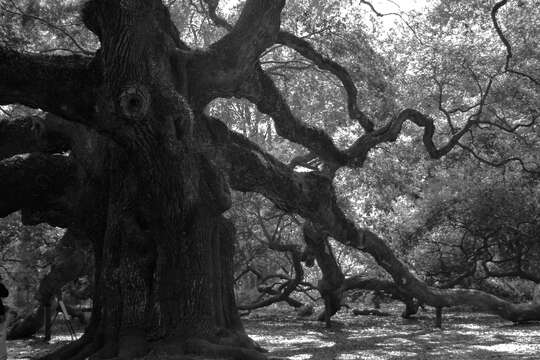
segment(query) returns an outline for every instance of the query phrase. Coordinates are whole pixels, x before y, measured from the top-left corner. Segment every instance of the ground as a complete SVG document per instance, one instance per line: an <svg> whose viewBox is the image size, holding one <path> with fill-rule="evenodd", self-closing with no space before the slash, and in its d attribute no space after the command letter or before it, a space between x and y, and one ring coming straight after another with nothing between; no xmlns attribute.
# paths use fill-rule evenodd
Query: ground
<svg viewBox="0 0 540 360"><path fill-rule="evenodd" d="M506 359L540 359L540 323L518 325L502 320L495 316L465 312L453 312L445 313L442 331L434 327L434 313L428 309L420 313L416 320L405 320L400 318L398 308L394 305L384 305L382 310L391 312L392 316L385 317L367 316L353 317L350 311L342 311L335 319L334 329L327 330L322 323L297 319L285 309L265 310L261 313L253 313L243 321L250 336L270 352L271 356L294 360L344 360L367 359L371 360L404 359L455 359L463 360ZM9 359L30 359L35 356L51 350L69 341L69 335L60 323L51 344L44 344L39 338L23 341L8 341Z"/></svg>

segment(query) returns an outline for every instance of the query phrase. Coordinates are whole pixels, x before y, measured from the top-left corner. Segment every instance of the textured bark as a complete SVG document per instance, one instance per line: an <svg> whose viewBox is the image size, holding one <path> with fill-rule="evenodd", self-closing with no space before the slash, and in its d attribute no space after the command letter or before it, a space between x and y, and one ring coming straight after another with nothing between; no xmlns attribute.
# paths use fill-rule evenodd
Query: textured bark
<svg viewBox="0 0 540 360"><path fill-rule="evenodd" d="M63 56L32 54L23 54L0 47L0 93L0 105L18 103L32 107L37 107L66 118L84 122L90 120L91 116L94 96L93 92L99 80L99 73L92 62L91 58L78 56Z"/></svg>

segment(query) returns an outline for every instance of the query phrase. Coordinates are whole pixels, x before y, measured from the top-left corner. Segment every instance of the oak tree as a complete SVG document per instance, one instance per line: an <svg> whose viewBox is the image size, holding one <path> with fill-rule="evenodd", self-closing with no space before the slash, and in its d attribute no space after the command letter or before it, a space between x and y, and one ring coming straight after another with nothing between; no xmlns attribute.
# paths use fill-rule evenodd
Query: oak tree
<svg viewBox="0 0 540 360"><path fill-rule="evenodd" d="M0 124L0 217L21 209L25 223L44 222L69 229L66 236L77 233L92 243L95 265L95 290L92 321L81 339L48 357L52 359L133 358L148 353L197 353L229 356L240 359L266 359L245 333L234 302L232 266L234 227L222 214L231 204L230 189L261 193L283 211L299 214L307 220L305 234L312 241L329 236L347 246L368 253L390 274L400 293L437 308L468 304L513 321L540 320L540 304L514 304L480 291L464 289L440 289L429 286L408 269L383 238L348 218L336 200L333 180L339 168L362 168L374 147L397 140L406 121L421 128L423 145L431 158L438 159L450 153L472 129L484 123L481 113L487 97L482 96L472 113L439 147L434 139L436 130L433 118L414 108L406 108L376 120L363 109L358 89L346 68L317 51L308 40L280 28L284 0L247 0L233 26L217 13L218 1L204 0L210 18L228 32L207 48L195 50L182 41L166 7L161 0L89 0L80 11L84 25L99 38L100 49L94 53L63 55L17 51L3 45L0 49L0 105L20 104L48 112L44 118L28 117ZM325 131L308 125L293 112L272 77L264 71L259 60L266 50L277 44L291 49L338 79L345 90L347 114L363 132L348 148L339 148ZM204 110L214 98L245 98L271 118L278 135L308 150L287 165ZM328 278L323 294L331 312L346 284L341 273ZM503 76L522 76L507 60ZM493 6L492 15L497 26L497 11L508 2L504 0ZM511 48L500 28L496 27L511 59ZM324 245L317 261L324 262ZM300 164L313 171L297 171Z"/></svg>

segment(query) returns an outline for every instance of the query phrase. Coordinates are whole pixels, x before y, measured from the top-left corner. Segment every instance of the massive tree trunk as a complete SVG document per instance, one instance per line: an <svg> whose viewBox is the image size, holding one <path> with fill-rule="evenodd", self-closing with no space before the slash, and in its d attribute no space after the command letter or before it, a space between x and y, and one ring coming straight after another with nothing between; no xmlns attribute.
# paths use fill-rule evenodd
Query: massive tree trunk
<svg viewBox="0 0 540 360"><path fill-rule="evenodd" d="M74 346L50 357L83 358L94 352L101 358L118 357L128 359L143 355L151 350L158 352L166 348L176 353L184 351L193 353L220 352L259 357L254 345L245 335L235 307L232 286L232 243L233 229L220 214L230 206L228 186L214 165L201 154L197 137L193 136L193 118L190 107L182 93L187 85L178 74L184 72L177 51L182 45L161 1L89 1L82 12L85 23L99 38L102 46L98 64L103 80L97 89L95 110L91 122L107 139L106 151L95 153L93 161L107 167L99 172L105 186L95 189L106 199L103 236L96 239L96 297L92 323L78 348ZM74 156L85 157L84 149L79 149Z"/></svg>

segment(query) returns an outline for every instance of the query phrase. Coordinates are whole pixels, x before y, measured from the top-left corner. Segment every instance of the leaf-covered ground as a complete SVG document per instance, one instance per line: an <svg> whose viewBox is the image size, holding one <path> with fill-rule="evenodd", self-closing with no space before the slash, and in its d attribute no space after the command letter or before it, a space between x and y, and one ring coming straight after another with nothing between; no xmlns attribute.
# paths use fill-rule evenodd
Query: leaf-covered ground
<svg viewBox="0 0 540 360"><path fill-rule="evenodd" d="M333 329L326 329L323 324L313 321L297 319L293 316L284 315L285 311L268 311L253 315L243 320L248 333L274 356L296 360L341 360L364 359L376 360L389 359L435 359L439 360L454 359L540 359L540 323L524 325L515 325L490 315L471 313L450 312L445 314L442 330L434 328L433 313L421 312L416 320L405 320L400 318L397 308L388 309L394 314L388 317L364 316L354 317L348 311L338 314ZM68 341L70 336L58 333L50 344L45 344L38 339L8 342L9 355L8 359L29 359L33 356L49 351Z"/></svg>

